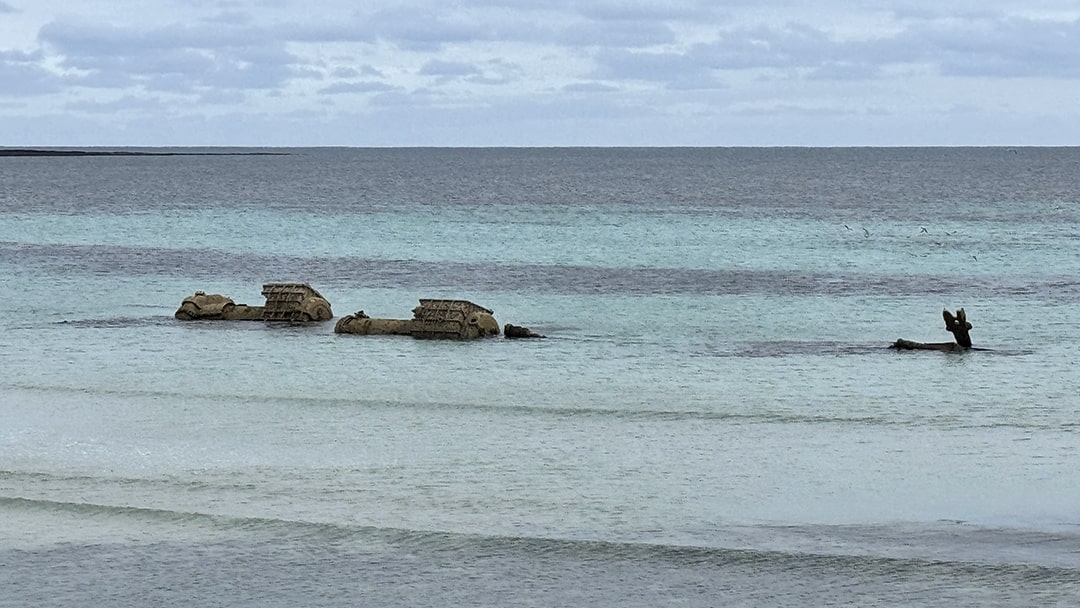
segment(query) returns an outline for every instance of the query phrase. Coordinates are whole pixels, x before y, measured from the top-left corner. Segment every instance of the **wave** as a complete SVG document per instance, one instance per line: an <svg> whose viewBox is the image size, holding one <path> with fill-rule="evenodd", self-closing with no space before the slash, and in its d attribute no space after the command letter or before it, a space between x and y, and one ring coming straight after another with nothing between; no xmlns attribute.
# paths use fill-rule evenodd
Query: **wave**
<svg viewBox="0 0 1080 608"><path fill-rule="evenodd" d="M459 411L487 412L501 416L519 416L531 418L587 419L591 418L624 421L685 422L719 422L750 425L834 425L864 427L913 427L941 429L988 429L1011 428L1030 430L1049 430L1062 433L1080 432L1080 423L1066 422L1057 419L1013 418L1007 420L972 418L955 414L947 415L922 414L905 411L889 411L876 414L843 413L832 411L805 413L795 409L769 406L730 410L695 408L668 408L635 404L624 407L546 404L425 401L394 401L363 399L351 397L270 394L264 395L212 393L194 393L187 391L140 390L12 384L11 388L33 392L157 399L205 400L216 403L222 402L263 404L269 402L291 404L298 408L348 408L454 412Z"/></svg>
<svg viewBox="0 0 1080 608"><path fill-rule="evenodd" d="M27 510L60 513L82 517L117 516L125 516L133 519L154 520L165 523L178 523L197 520L212 523L219 519L212 515L197 513L127 506L106 505L94 503L71 502L4 496L0 496L0 508L15 510ZM0 475L6 477L16 474L9 471L0 471Z"/></svg>
<svg viewBox="0 0 1080 608"><path fill-rule="evenodd" d="M157 316L135 317L128 316L120 317L94 318L57 321L53 324L77 328L126 328L172 326L176 321L171 317L156 315Z"/></svg>
<svg viewBox="0 0 1080 608"><path fill-rule="evenodd" d="M707 565L718 567L747 566L785 570L805 568L854 570L869 575L894 575L984 571L985 576L1017 575L1034 579L1070 579L1080 583L1080 530L1041 531L977 527L959 523L875 525L739 525L715 528L704 535L709 544L655 540L662 533L637 533L638 539L579 538L544 535L510 535L384 527L336 522L321 522L269 517L254 517L118 505L0 496L0 511L72 516L87 524L117 517L134 525L195 526L211 531L218 538L301 540L320 544L417 555L448 554L493 556L526 555L597 562L625 562L662 563L674 568Z"/></svg>

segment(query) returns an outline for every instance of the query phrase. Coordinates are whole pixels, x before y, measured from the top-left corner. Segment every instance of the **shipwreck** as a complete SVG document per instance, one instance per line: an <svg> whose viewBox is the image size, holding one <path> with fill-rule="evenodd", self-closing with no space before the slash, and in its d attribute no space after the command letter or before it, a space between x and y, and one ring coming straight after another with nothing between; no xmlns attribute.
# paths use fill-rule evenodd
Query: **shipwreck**
<svg viewBox="0 0 1080 608"><path fill-rule="evenodd" d="M201 290L183 300L174 317L180 320L225 320L306 323L326 321L333 317L332 309L328 301L316 290L306 283L268 283L263 285L262 294L265 298L265 306L253 306L235 303L231 298L218 294L207 294Z"/></svg>
<svg viewBox="0 0 1080 608"><path fill-rule="evenodd" d="M465 300L435 299L420 299L420 305L414 308L412 319L392 319L372 318L362 311L340 318L335 326L334 333L365 335L407 335L419 339L447 339L466 340L499 335L500 329L492 310Z"/></svg>

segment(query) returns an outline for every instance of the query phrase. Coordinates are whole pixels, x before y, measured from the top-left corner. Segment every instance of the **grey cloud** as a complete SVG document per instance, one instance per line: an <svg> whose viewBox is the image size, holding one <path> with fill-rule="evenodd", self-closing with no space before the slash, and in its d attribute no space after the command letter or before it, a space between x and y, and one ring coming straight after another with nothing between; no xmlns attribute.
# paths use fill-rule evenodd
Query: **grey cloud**
<svg viewBox="0 0 1080 608"><path fill-rule="evenodd" d="M356 69L351 67L338 67L333 69L330 75L333 77L346 79L360 76L360 72Z"/></svg>
<svg viewBox="0 0 1080 608"><path fill-rule="evenodd" d="M41 64L43 57L41 53L28 53L17 51L0 51L0 82L5 83L0 91L0 96L14 97L35 95L55 92L61 90L63 82L53 73L43 68Z"/></svg>
<svg viewBox="0 0 1080 608"><path fill-rule="evenodd" d="M69 103L65 106L68 110L92 114L112 114L125 111L132 111L148 113L161 113L166 107L158 100L132 96L128 95L114 100L101 102L97 101L81 101Z"/></svg>
<svg viewBox="0 0 1080 608"><path fill-rule="evenodd" d="M54 76L32 66L4 63L0 62L0 82L4 83L3 90L0 90L0 97L11 97L28 96L51 93L61 90L61 82Z"/></svg>
<svg viewBox="0 0 1080 608"><path fill-rule="evenodd" d="M1080 20L1061 22L1012 18L1005 20L977 22L966 26L938 27L913 34L911 42L933 50L944 74L962 76L1036 77L1080 78Z"/></svg>
<svg viewBox="0 0 1080 608"><path fill-rule="evenodd" d="M416 95L390 94L371 108L378 119L373 120L375 128L384 128L388 125L408 125L409 133L399 132L396 138L407 137L412 145L511 145L550 144L568 135L574 138L573 144L596 143L594 130L623 118L657 114L657 109L647 106L612 105L604 95L564 95L490 100L486 103L466 106L441 104L436 99L421 93ZM531 129L539 129L539 135L527 133Z"/></svg>
<svg viewBox="0 0 1080 608"><path fill-rule="evenodd" d="M284 39L302 42L374 42L380 40L394 44L403 49L421 51L435 51L450 43L491 40L496 38L493 26L442 15L438 10L420 12L408 6L361 15L356 15L344 21L323 23L285 24L274 27L275 36Z"/></svg>
<svg viewBox="0 0 1080 608"><path fill-rule="evenodd" d="M63 80L66 86L75 86L104 89L115 88L122 88L130 86L136 82L134 78L129 74L117 71L101 70L96 70L86 74L65 76Z"/></svg>
<svg viewBox="0 0 1080 608"><path fill-rule="evenodd" d="M327 23L282 24L271 28L274 37L291 41L317 43L322 42L373 42L378 39L378 32L367 23L358 19L341 22Z"/></svg>
<svg viewBox="0 0 1080 608"><path fill-rule="evenodd" d="M700 91L707 92L722 89L728 89L729 85L715 77L702 78L687 76L678 76L664 83L665 88L669 91L677 91L681 92Z"/></svg>
<svg viewBox="0 0 1080 608"><path fill-rule="evenodd" d="M399 89L375 95L371 98L370 102L373 107L390 108L429 108L437 105L440 98L431 89L422 88L410 91Z"/></svg>
<svg viewBox="0 0 1080 608"><path fill-rule="evenodd" d="M547 14L579 15L590 19L603 20L641 20L660 21L683 20L699 20L716 14L716 3L709 0L668 0L664 2L658 2L651 0L594 0L587 2L576 0L471 0L471 5L516 11L536 16ZM723 3L725 7L735 4L757 5L761 0L743 0L735 3L729 0Z"/></svg>
<svg viewBox="0 0 1080 608"><path fill-rule="evenodd" d="M812 68L818 70L817 78L837 77L842 69L850 76L860 70L864 71L862 53L850 53L854 60L846 60L844 44L833 42L823 32L804 26L791 26L782 28L740 28L722 32L716 42L692 45L687 51L650 52L619 49L603 50L595 55L597 66L595 75L599 78L611 80L628 78L637 80L665 83L668 88L681 90L722 87L717 75L723 71L776 68Z"/></svg>
<svg viewBox="0 0 1080 608"><path fill-rule="evenodd" d="M406 8L378 12L365 21L366 28L377 33L378 37L395 43L403 48L417 50L436 50L446 43L488 40L493 37L490 27L474 22L459 19L449 19L437 14L417 12Z"/></svg>
<svg viewBox="0 0 1080 608"><path fill-rule="evenodd" d="M199 96L199 102L212 105L225 106L234 105L242 103L247 99L247 95L243 92L235 90L210 90Z"/></svg>
<svg viewBox="0 0 1080 608"><path fill-rule="evenodd" d="M595 55L598 66L596 74L599 78L611 80L628 78L637 80L661 82L684 81L690 79L706 82L713 79L708 65L687 54L672 52L648 52L617 50L604 50Z"/></svg>
<svg viewBox="0 0 1080 608"><path fill-rule="evenodd" d="M815 107L791 104L774 104L766 106L753 106L731 110L732 114L743 116L772 116L780 114L791 116L801 116L813 118L826 117L840 117L852 114L849 109L837 107Z"/></svg>
<svg viewBox="0 0 1080 608"><path fill-rule="evenodd" d="M344 80L348 80L362 77L373 78L381 78L385 76L381 71L369 65L355 66L344 65L336 67L328 74L333 78Z"/></svg>
<svg viewBox="0 0 1080 608"><path fill-rule="evenodd" d="M594 76L603 80L631 79L662 83L671 89L718 87L717 75L727 71L756 70L796 70L805 79L858 81L880 78L888 67L919 64L929 66L946 76L980 76L1010 78L1034 76L1071 79L1080 75L1080 21L1065 22L981 16L958 20L909 20L898 33L862 40L843 40L808 25L762 26L719 31L715 42L696 44L685 51L649 52L627 49L604 49L594 55L597 67Z"/></svg>
<svg viewBox="0 0 1080 608"><path fill-rule="evenodd" d="M419 72L422 75L446 77L459 77L471 75L480 74L480 70L472 64L463 62L456 62L437 60L431 60L422 66Z"/></svg>
<svg viewBox="0 0 1080 608"><path fill-rule="evenodd" d="M337 67L331 73L332 77L345 79L359 77L361 73L357 69L350 67Z"/></svg>
<svg viewBox="0 0 1080 608"><path fill-rule="evenodd" d="M205 49L253 46L267 43L276 39L265 30L250 26L238 26L221 23L202 23L194 25L175 24L152 29L140 29L95 23L85 23L71 19L62 19L44 25L39 32L39 41L53 46L62 52L80 55L122 55L137 51L163 50L181 48L198 48Z"/></svg>
<svg viewBox="0 0 1080 608"><path fill-rule="evenodd" d="M424 52L440 51L446 44L488 42L504 42L554 44L577 47L606 46L642 47L676 42L676 36L668 23L649 19L617 19L583 16L571 10L554 20L539 17L527 8L470 19L468 14L443 13L439 8L421 12L414 7L402 7L363 15L355 15L346 21L336 23L283 25L275 27L275 35L284 39L306 42L373 42L380 40L394 44L403 49Z"/></svg>
<svg viewBox="0 0 1080 608"><path fill-rule="evenodd" d="M252 17L250 14L233 10L224 10L203 20L208 23L218 23L230 25L243 25L252 23Z"/></svg>
<svg viewBox="0 0 1080 608"><path fill-rule="evenodd" d="M603 0L598 2L576 3L569 5L576 8L582 15L592 19L605 20L664 21L683 20L701 20L712 16L714 11L708 3L701 4L693 2L668 0L664 2L645 0L628 1L622 0Z"/></svg>
<svg viewBox="0 0 1080 608"><path fill-rule="evenodd" d="M418 73L422 75L435 77L440 81L460 80L476 84L489 85L497 85L511 82L521 77L522 69L518 65L500 60L493 60L478 64L438 60L430 60L422 66Z"/></svg>
<svg viewBox="0 0 1080 608"><path fill-rule="evenodd" d="M551 30L550 41L571 46L594 46L639 48L676 42L676 36L668 24L643 21L619 21L606 23L594 22L581 23Z"/></svg>
<svg viewBox="0 0 1080 608"><path fill-rule="evenodd" d="M6 2L0 1L0 15L5 13L9 14L19 12L15 8Z"/></svg>
<svg viewBox="0 0 1080 608"><path fill-rule="evenodd" d="M35 64L41 61L44 55L40 52L8 51L0 50L0 62L16 64Z"/></svg>
<svg viewBox="0 0 1080 608"><path fill-rule="evenodd" d="M527 116L533 121L541 123L562 120L578 122L594 120L605 121L627 116L660 115L661 110L648 105L636 104L609 104L602 95L577 97L555 96L507 100L493 104L485 108L475 108L469 111L475 114L478 121L494 119L510 122L521 116Z"/></svg>
<svg viewBox="0 0 1080 608"><path fill-rule="evenodd" d="M243 116L262 115L270 125L295 108L315 109L297 125L337 119L351 111L377 129L392 130L386 117L404 117L414 139L390 137L385 142L459 141L523 143L522 137L551 142L625 141L631 131L644 142L699 141L703 125L774 125L776 136L746 142L786 142L791 124L840 125L844 116L865 116L864 104L880 104L903 120L904 114L886 91L909 85L924 106L957 107L978 97L988 86L966 87L964 79L1039 77L1062 82L1039 83L1045 97L1072 99L1080 73L1080 22L1051 18L1076 8L1065 0L1037 0L1008 10L1047 16L1043 19L1009 17L986 10L980 1L905 0L899 9L864 0L846 4L826 0L812 8L792 0L735 0L718 3L707 0L471 0L463 4L422 0L369 4L332 0L304 10L299 0L186 0L191 13L180 23L144 27L95 24L74 17L51 22L39 30L39 52L0 51L0 99L20 109L28 96L78 89L75 98L120 100L70 107L80 117L115 125L142 122L161 130L153 114L168 114L177 137L238 137L250 128L237 124L219 133L206 130L227 103ZM1024 101L1020 87L1000 87L1017 112L1043 112L1065 125L1076 113L1064 102ZM277 131L249 136L306 139L311 130ZM528 87L506 86L490 97L480 88L528 80ZM0 21L11 22L3 12L27 1L0 0ZM255 90L266 105L241 105ZM524 66L545 57L537 74L526 74ZM430 88L406 89L418 74ZM861 80L892 79L883 86L860 86ZM322 137L342 142L338 129L328 129ZM355 141L366 141L367 129L355 131ZM849 29L859 23L872 24L863 33ZM729 110L746 112L724 124ZM439 129L441 140L416 125ZM142 23L153 22L155 11L147 9ZM823 141L832 137L831 128L819 128ZM280 105L274 97L299 93ZM186 123L203 135L185 133Z"/></svg>
<svg viewBox="0 0 1080 608"><path fill-rule="evenodd" d="M396 88L381 82L343 82L330 85L319 90L318 93L326 95L348 94L365 93L383 93L398 90Z"/></svg>
<svg viewBox="0 0 1080 608"><path fill-rule="evenodd" d="M808 26L792 25L782 28L757 27L737 29L723 33L717 42L696 45L690 53L697 59L719 69L735 69L815 67L829 61L844 60L849 53L845 53L845 43L834 42L824 33Z"/></svg>
<svg viewBox="0 0 1080 608"><path fill-rule="evenodd" d="M617 87L595 82L584 82L562 86L561 91L569 93L607 93L619 91Z"/></svg>
<svg viewBox="0 0 1080 608"><path fill-rule="evenodd" d="M876 79L881 76L881 67L865 63L858 63L843 61L826 63L812 70L806 77L812 80L832 80L855 81Z"/></svg>
<svg viewBox="0 0 1080 608"><path fill-rule="evenodd" d="M524 77L525 71L520 65L499 59L496 59L485 62L479 66L482 70L482 74L469 77L469 81L477 84L494 85L506 84L519 80Z"/></svg>
<svg viewBox="0 0 1080 608"><path fill-rule="evenodd" d="M67 20L49 23L39 31L39 41L60 53L63 66L92 73L84 81L88 86L103 81L114 87L122 82L130 84L138 83L152 89L179 91L208 87L247 89L272 88L299 74L299 59L286 51L284 41L276 39L260 28L209 23L192 26L173 25L151 30L139 30L106 25L82 24Z"/></svg>
<svg viewBox="0 0 1080 608"><path fill-rule="evenodd" d="M1072 78L1080 75L1080 21L1062 22L996 17L992 19L981 16L972 20L951 20L941 25L935 20L909 22L905 29L896 34L868 40L839 40L809 26L761 27L723 32L717 42L697 45L690 50L690 61L709 65L720 70L770 69L807 69L809 78L863 79L880 77L884 67L916 63L934 66L944 75L1004 77L1009 78L1032 76Z"/></svg>

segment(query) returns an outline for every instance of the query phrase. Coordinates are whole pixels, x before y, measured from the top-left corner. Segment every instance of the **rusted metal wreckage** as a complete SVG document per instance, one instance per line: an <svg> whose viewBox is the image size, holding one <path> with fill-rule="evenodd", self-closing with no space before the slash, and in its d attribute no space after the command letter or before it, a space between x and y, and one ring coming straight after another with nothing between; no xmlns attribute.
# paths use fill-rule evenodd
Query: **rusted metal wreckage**
<svg viewBox="0 0 1080 608"><path fill-rule="evenodd" d="M492 310L464 300L420 299L420 305L414 308L412 320L371 318L362 311L341 318L335 325L335 333L343 333L365 335L407 335L421 339L472 339L499 335L500 329Z"/></svg>
<svg viewBox="0 0 1080 608"><path fill-rule="evenodd" d="M218 294L209 294L199 291L183 300L179 308L174 314L175 318L182 320L240 320L300 323L320 322L331 319L333 315L329 302L317 291L306 283L268 283L263 285L262 293L266 300L264 306L250 306L246 304L237 304L231 298Z"/></svg>
<svg viewBox="0 0 1080 608"><path fill-rule="evenodd" d="M372 318L362 311L342 317L335 325L335 333L366 335L408 335L418 339L445 339L468 340L499 335L500 329L492 310L465 300L439 299L420 299L420 305L413 308L413 319L388 319ZM538 338L544 337L525 328L507 324L502 333L508 338Z"/></svg>
<svg viewBox="0 0 1080 608"><path fill-rule="evenodd" d="M335 333L365 335L407 335L420 339L444 339L467 340L500 335L500 327L491 310L466 300L440 299L421 299L411 319L385 319L371 318L362 311L340 318L334 328ZM184 299L174 316L180 320L226 320L279 321L294 323L306 323L326 321L333 317L329 302L317 291L306 283L269 283L264 285L262 292L266 299L265 306L253 306L235 303L231 298L218 294L209 294L199 291ZM504 333L507 338L539 338L543 336L523 327L507 324Z"/></svg>
<svg viewBox="0 0 1080 608"><path fill-rule="evenodd" d="M392 319L372 318L362 311L342 317L335 323L334 332L340 334L371 335L407 335L419 339L442 339L467 340L500 335L500 327L491 310L466 300L442 299L420 299L420 305L414 308L412 319ZM301 323L323 322L334 318L330 303L316 290L306 283L268 283L263 285L262 294L267 299L264 306L239 305L226 296L198 291L184 299L174 315L178 320L235 320ZM954 335L955 342L922 343L900 338L890 345L891 349L910 350L963 351L972 349L970 334L973 325L967 321L964 307L953 313L943 309L945 329ZM545 337L524 327L506 324L501 333L508 338L540 338Z"/></svg>
<svg viewBox="0 0 1080 608"><path fill-rule="evenodd" d="M338 320L334 328L334 333L362 335L406 335L421 339L442 339L467 340L500 335L500 327L491 310L466 300L442 299L420 299L420 305L414 308L412 319L392 319L372 318L361 310ZM184 299L174 315L178 320L236 320L299 323L323 322L334 318L330 303L316 290L306 283L268 283L263 285L262 295L267 299L264 306L237 304L230 297L198 291ZM972 349L970 334L973 325L967 321L964 307L953 313L943 309L945 329L954 335L955 342L922 343L900 338L890 345L891 349L910 350L964 351ZM544 338L526 327L506 324L501 333L508 338Z"/></svg>

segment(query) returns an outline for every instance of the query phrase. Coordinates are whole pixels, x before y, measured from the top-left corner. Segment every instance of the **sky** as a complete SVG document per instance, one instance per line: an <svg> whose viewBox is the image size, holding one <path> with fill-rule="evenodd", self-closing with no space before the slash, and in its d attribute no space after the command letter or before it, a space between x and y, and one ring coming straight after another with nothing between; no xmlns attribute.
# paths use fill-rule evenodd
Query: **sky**
<svg viewBox="0 0 1080 608"><path fill-rule="evenodd" d="M1080 145L1080 1L1076 0L598 0L0 0L0 146L977 146Z"/></svg>

